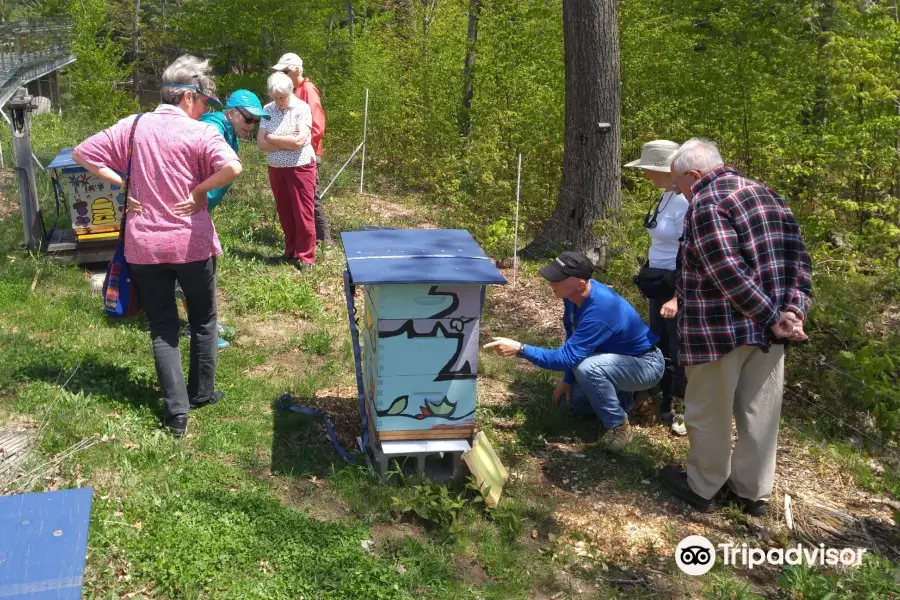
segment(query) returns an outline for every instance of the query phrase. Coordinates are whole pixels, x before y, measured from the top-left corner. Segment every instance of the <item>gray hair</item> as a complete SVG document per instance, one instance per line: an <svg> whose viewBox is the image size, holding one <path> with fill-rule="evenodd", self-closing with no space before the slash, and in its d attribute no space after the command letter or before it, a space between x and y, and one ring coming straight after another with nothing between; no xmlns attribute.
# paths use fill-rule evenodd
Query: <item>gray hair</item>
<svg viewBox="0 0 900 600"><path fill-rule="evenodd" d="M203 60L191 55L183 55L177 59L164 70L162 78L163 85L160 92L162 103L176 105L180 103L185 94L190 92L197 96L198 92L181 87L170 86L165 84L195 85L209 90L214 93L216 88L209 60Z"/></svg>
<svg viewBox="0 0 900 600"><path fill-rule="evenodd" d="M703 175L725 165L716 145L711 141L699 138L691 138L680 147L672 156L670 168L672 173L682 175L694 169Z"/></svg>
<svg viewBox="0 0 900 600"><path fill-rule="evenodd" d="M293 82L287 75L282 72L275 72L268 77L267 84L267 90L270 97L274 97L274 94L289 94L293 92L294 88Z"/></svg>

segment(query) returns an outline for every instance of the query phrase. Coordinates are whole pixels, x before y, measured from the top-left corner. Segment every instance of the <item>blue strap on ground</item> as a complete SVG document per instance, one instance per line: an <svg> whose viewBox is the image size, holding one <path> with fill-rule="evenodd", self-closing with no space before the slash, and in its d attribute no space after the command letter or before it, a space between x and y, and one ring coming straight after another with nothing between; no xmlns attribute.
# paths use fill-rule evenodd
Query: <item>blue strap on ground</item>
<svg viewBox="0 0 900 600"><path fill-rule="evenodd" d="M361 451L365 452L369 442L368 420L365 408L365 403L358 326L355 317L355 307L353 287L350 281L350 272L345 270L343 278L353 349L358 392L358 399L362 428L361 440L362 444ZM284 393L278 401L281 409L324 419L330 439L339 456L348 463L352 462L346 452L336 438L330 417L324 412L312 408L299 406L292 404L293 398L290 393Z"/></svg>
<svg viewBox="0 0 900 600"><path fill-rule="evenodd" d="M353 350L358 392L358 399L362 428L361 440L362 444L360 451L365 452L369 443L369 436L368 419L365 404L364 388L358 326L355 316L355 300L354 291L349 270L345 270L343 275L345 295Z"/></svg>
<svg viewBox="0 0 900 600"><path fill-rule="evenodd" d="M340 458L349 463L352 462L345 451L336 438L331 420L328 414L312 408L299 406L289 403L294 400L290 393L284 393L279 400L281 409L299 413L315 417L322 417L325 422L328 434L332 443Z"/></svg>

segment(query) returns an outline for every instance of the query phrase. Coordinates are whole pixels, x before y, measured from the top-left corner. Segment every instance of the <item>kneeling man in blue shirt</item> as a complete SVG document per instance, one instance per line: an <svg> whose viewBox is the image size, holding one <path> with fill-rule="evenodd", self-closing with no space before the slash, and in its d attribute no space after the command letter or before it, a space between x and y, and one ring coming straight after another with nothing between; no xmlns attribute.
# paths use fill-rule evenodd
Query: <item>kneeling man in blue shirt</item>
<svg viewBox="0 0 900 600"><path fill-rule="evenodd" d="M564 397L572 412L583 413L592 410L600 419L606 430L600 441L614 450L622 450L631 439L631 430L626 412L632 405L634 392L651 389L661 380L665 366L664 356L656 346L658 339L628 302L601 282L591 279L595 267L585 255L575 252L564 252L539 272L549 282L555 296L563 300L563 322L566 334L566 344L553 350L531 346L507 338L497 337L483 347L494 349L499 356L519 356L539 367L565 372L554 392L553 401L555 405Z"/></svg>

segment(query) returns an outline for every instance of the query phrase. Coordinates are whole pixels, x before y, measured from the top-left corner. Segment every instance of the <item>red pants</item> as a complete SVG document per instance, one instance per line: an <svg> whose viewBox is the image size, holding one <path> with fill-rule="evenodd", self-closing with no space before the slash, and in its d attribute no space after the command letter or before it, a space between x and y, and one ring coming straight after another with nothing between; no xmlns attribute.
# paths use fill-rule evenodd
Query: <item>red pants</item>
<svg viewBox="0 0 900 600"><path fill-rule="evenodd" d="M269 178L276 204L277 212L285 237L285 256L302 262L311 264L315 262L315 250L316 238L314 216L314 207L316 172L316 164L313 162L306 166L298 167L268 167Z"/></svg>

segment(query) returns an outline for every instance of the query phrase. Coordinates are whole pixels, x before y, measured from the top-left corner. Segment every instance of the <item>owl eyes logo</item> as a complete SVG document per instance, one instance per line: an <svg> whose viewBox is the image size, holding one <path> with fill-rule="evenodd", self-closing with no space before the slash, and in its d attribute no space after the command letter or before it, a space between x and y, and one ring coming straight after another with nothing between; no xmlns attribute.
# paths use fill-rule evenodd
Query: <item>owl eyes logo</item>
<svg viewBox="0 0 900 600"><path fill-rule="evenodd" d="M682 562L687 565L705 565L711 558L709 550L700 546L691 546L682 549L680 557Z"/></svg>
<svg viewBox="0 0 900 600"><path fill-rule="evenodd" d="M702 575L708 572L713 566L715 562L715 552L713 544L706 538L702 536L695 535L693 536L688 536L679 543L675 551L675 558L677 566L685 573L689 575Z"/></svg>

